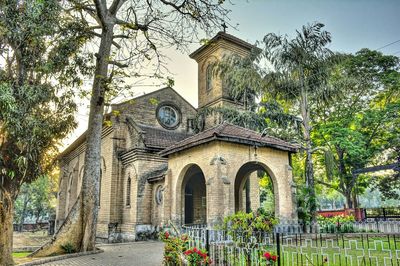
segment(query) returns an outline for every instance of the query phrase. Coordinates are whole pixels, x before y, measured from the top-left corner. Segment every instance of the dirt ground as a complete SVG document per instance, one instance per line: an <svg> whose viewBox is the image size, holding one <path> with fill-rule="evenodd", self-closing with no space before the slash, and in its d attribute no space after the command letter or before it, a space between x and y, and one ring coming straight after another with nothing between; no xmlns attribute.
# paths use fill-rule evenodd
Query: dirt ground
<svg viewBox="0 0 400 266"><path fill-rule="evenodd" d="M39 231L35 232L14 232L13 239L13 245L14 249L18 249L24 247L29 247L33 246L34 247L38 247L42 245L51 239L51 236L48 235L47 231Z"/></svg>

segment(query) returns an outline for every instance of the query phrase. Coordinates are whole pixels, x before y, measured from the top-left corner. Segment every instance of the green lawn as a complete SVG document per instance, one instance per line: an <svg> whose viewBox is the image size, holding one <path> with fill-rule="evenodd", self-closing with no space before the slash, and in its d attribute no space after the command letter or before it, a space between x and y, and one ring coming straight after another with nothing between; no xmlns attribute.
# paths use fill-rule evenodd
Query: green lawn
<svg viewBox="0 0 400 266"><path fill-rule="evenodd" d="M22 258L26 257L30 254L32 253L30 252L15 252L12 254L13 258Z"/></svg>
<svg viewBox="0 0 400 266"><path fill-rule="evenodd" d="M380 235L359 235L355 234L351 235L344 234L339 236L332 235L315 238L311 235L307 235L307 240L292 237L284 239L281 243L281 266L297 265L322 266L368 265L381 266L387 265L396 266L400 266L400 259L396 258L400 255L400 237L393 235L389 237ZM251 260L251 265L264 265L265 261L262 259L262 255L266 250L276 255L276 246L259 246L255 249L249 247L235 248L234 245L230 246L222 246L213 246L211 252L214 260L231 265L246 265L246 261ZM251 254L244 255L245 250L252 251Z"/></svg>
<svg viewBox="0 0 400 266"><path fill-rule="evenodd" d="M400 252L400 240L395 237L370 236L370 237L353 236L350 238L333 238L321 239L304 242L302 242L302 246L296 246L294 242L282 246L282 254L281 258L283 261L282 265L328 265L332 266L341 265L400 265L400 260L396 258L396 251Z"/></svg>

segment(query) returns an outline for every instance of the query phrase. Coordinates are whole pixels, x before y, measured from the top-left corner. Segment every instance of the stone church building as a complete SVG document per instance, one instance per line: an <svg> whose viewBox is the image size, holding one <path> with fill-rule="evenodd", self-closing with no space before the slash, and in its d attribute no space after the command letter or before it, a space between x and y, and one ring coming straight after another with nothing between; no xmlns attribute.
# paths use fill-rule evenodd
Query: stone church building
<svg viewBox="0 0 400 266"><path fill-rule="evenodd" d="M193 130L197 111L205 107L228 106L243 110L243 105L229 97L229 93L220 78L213 73L212 69L215 63L225 55L234 53L244 57L254 46L231 35L220 32L207 44L201 47L189 56L198 63L198 109L195 108L174 90L167 87L113 106L112 125L102 129L100 198L97 237L106 241L131 241L140 239L171 222L176 225L189 224L207 224L212 225L221 221L224 217L240 210L246 211L255 210L260 206L260 198L258 176L259 171L265 171L272 180L275 202L275 215L282 220L295 219L295 214L292 189L291 153L296 152L296 146L279 139L262 135L254 131L223 122L217 116L208 116L200 123L203 130L196 134ZM86 134L84 133L60 155L59 160L61 170L59 188L56 224L60 227L80 193L83 173Z"/></svg>

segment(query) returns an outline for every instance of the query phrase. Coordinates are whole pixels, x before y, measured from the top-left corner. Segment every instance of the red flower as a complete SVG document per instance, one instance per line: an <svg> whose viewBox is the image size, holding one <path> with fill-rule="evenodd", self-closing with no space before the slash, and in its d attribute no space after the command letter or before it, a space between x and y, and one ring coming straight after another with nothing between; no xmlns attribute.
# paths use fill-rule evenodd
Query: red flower
<svg viewBox="0 0 400 266"><path fill-rule="evenodd" d="M271 254L267 252L266 253L265 252L263 256L268 260L272 259L271 258Z"/></svg>
<svg viewBox="0 0 400 266"><path fill-rule="evenodd" d="M274 255L272 257L271 255L271 260L275 262L277 261L277 257L278 256Z"/></svg>
<svg viewBox="0 0 400 266"><path fill-rule="evenodd" d="M192 250L188 250L184 252L185 255L189 255L193 253L193 251Z"/></svg>
<svg viewBox="0 0 400 266"><path fill-rule="evenodd" d="M197 252L198 251L196 247L194 247L193 250L195 252Z"/></svg>
<svg viewBox="0 0 400 266"><path fill-rule="evenodd" d="M168 231L166 233L165 231L165 235L164 233L166 239L168 239L170 235Z"/></svg>

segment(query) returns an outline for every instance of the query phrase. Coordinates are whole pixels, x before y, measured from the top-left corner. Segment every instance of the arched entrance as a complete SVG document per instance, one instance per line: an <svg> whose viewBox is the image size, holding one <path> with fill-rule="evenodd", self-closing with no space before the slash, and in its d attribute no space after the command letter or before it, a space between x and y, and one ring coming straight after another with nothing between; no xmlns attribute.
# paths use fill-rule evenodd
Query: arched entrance
<svg viewBox="0 0 400 266"><path fill-rule="evenodd" d="M203 173L199 166L195 165L191 165L187 170L184 176L182 186L182 194L183 224L205 224L207 220L206 217L206 189L205 178Z"/></svg>
<svg viewBox="0 0 400 266"><path fill-rule="evenodd" d="M241 211L248 213L256 210L261 207L267 212L273 214L278 213L278 207L275 201L277 197L276 193L277 191L275 182L273 180L273 176L270 170L265 165L258 162L248 162L241 166L236 174L234 187L235 205L235 212Z"/></svg>

